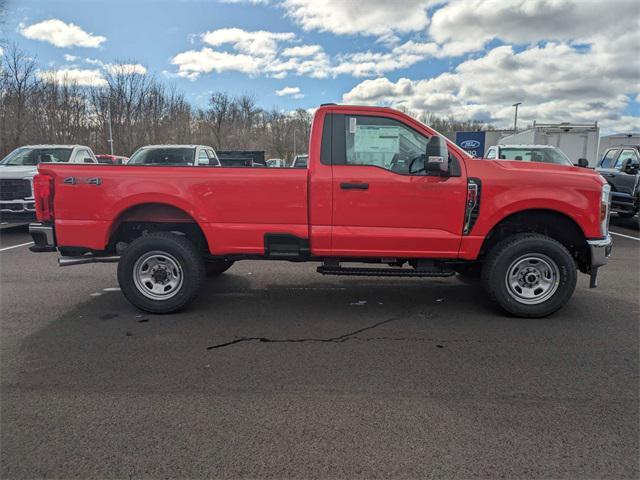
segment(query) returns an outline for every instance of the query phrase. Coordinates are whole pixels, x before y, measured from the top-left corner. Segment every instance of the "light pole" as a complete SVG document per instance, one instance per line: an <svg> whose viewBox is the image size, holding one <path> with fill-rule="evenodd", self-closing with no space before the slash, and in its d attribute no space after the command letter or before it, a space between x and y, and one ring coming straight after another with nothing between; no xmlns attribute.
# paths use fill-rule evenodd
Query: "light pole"
<svg viewBox="0 0 640 480"><path fill-rule="evenodd" d="M109 137L108 142L110 146L110 153L113 157L114 154L113 145L112 128L111 115L111 110L109 105L108 114L108 119Z"/></svg>
<svg viewBox="0 0 640 480"><path fill-rule="evenodd" d="M516 103L515 103L511 106L515 107L514 126L514 133L517 133L517 124L518 108L522 103L523 102L518 102Z"/></svg>

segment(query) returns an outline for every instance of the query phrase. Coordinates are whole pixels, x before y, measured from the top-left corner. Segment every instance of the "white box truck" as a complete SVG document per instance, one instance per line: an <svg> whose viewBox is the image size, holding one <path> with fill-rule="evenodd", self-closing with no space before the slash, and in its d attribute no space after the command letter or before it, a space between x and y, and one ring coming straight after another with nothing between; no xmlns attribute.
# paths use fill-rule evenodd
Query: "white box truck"
<svg viewBox="0 0 640 480"><path fill-rule="evenodd" d="M534 123L532 127L504 137L498 141L503 145L548 145L557 147L576 165L581 157L587 159L590 167L595 167L599 159L599 127L597 123L591 124L571 124L567 123L553 124ZM487 143L487 147L492 146Z"/></svg>

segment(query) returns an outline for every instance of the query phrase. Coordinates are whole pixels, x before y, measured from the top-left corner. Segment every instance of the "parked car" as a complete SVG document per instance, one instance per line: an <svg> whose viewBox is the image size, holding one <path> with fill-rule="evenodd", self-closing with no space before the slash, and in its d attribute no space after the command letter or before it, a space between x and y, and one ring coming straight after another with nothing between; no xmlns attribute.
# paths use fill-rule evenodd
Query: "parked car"
<svg viewBox="0 0 640 480"><path fill-rule="evenodd" d="M608 231L609 185L596 171L551 163L489 161L471 158L463 150L414 118L389 108L324 105L316 111L310 138L309 168L196 168L186 161L150 170L131 161L127 166L97 166L41 164L35 180L38 221L30 226L35 252L60 251L60 265L118 261L118 279L123 294L134 306L153 313L175 312L190 303L204 286L205 274L220 275L237 260L258 259L320 262L319 274L400 277L444 277L481 269L482 282L489 296L508 313L524 317L539 317L551 314L566 304L575 289L578 270L591 275L591 286L595 288L598 269L606 263L612 246ZM96 187L82 188L85 178L95 178ZM79 179L79 184L64 183L69 176ZM346 266L353 261L365 266Z"/></svg>
<svg viewBox="0 0 640 480"><path fill-rule="evenodd" d="M150 145L139 148L129 159L126 165L144 165L167 166L219 166L221 165L215 151L212 147L203 145Z"/></svg>
<svg viewBox="0 0 640 480"><path fill-rule="evenodd" d="M307 168L308 162L308 155L304 154L305 155L296 155L293 161L291 166L294 168Z"/></svg>
<svg viewBox="0 0 640 480"><path fill-rule="evenodd" d="M620 216L626 218L630 218L638 214L640 207L640 146L633 145L631 146L620 146L608 149L604 154L596 169L607 181L611 186L611 193L612 199L611 210L615 212Z"/></svg>
<svg viewBox="0 0 640 480"><path fill-rule="evenodd" d="M276 168L283 168L287 167L286 161L284 159L276 158L272 158L266 161L266 163L267 167Z"/></svg>
<svg viewBox="0 0 640 480"><path fill-rule="evenodd" d="M90 148L82 145L35 145L19 147L8 154L0 163L0 219L1 223L20 224L25 224L35 220L35 201L33 195L32 180L37 171L37 165L41 163L97 163L97 159Z"/></svg>
<svg viewBox="0 0 640 480"><path fill-rule="evenodd" d="M557 147L548 145L496 145L488 148L485 158L496 160L514 160L528 162L535 162L556 164L569 166L573 165L567 156Z"/></svg>
<svg viewBox="0 0 640 480"><path fill-rule="evenodd" d="M98 163L105 164L119 165L127 163L129 157L121 156L106 154L99 154L95 156L97 157Z"/></svg>
<svg viewBox="0 0 640 480"><path fill-rule="evenodd" d="M222 166L229 167L262 167L266 166L265 156L265 152L262 150L223 150L225 151L215 150Z"/></svg>

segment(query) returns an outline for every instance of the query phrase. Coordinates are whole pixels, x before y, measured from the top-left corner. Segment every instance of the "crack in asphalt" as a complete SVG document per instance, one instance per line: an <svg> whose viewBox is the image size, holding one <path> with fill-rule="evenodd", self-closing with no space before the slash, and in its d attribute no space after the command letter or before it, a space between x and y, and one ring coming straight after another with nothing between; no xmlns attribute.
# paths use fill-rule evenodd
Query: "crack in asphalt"
<svg viewBox="0 0 640 480"><path fill-rule="evenodd" d="M238 337L231 341L207 347L207 350L222 348L241 343L246 342L281 343L303 343L307 342L326 343L342 343L357 338L356 335L365 332L401 319L406 316L406 312L387 319L342 335L328 338L305 338L281 339L265 337Z"/></svg>

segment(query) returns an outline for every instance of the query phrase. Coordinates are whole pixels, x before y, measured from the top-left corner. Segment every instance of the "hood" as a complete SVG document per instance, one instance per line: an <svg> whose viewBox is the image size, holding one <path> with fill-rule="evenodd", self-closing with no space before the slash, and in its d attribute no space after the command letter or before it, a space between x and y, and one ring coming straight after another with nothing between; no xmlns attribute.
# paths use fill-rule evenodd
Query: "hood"
<svg viewBox="0 0 640 480"><path fill-rule="evenodd" d="M31 165L32 166L10 165L0 165L0 178L16 178L33 177L37 172L37 166Z"/></svg>

